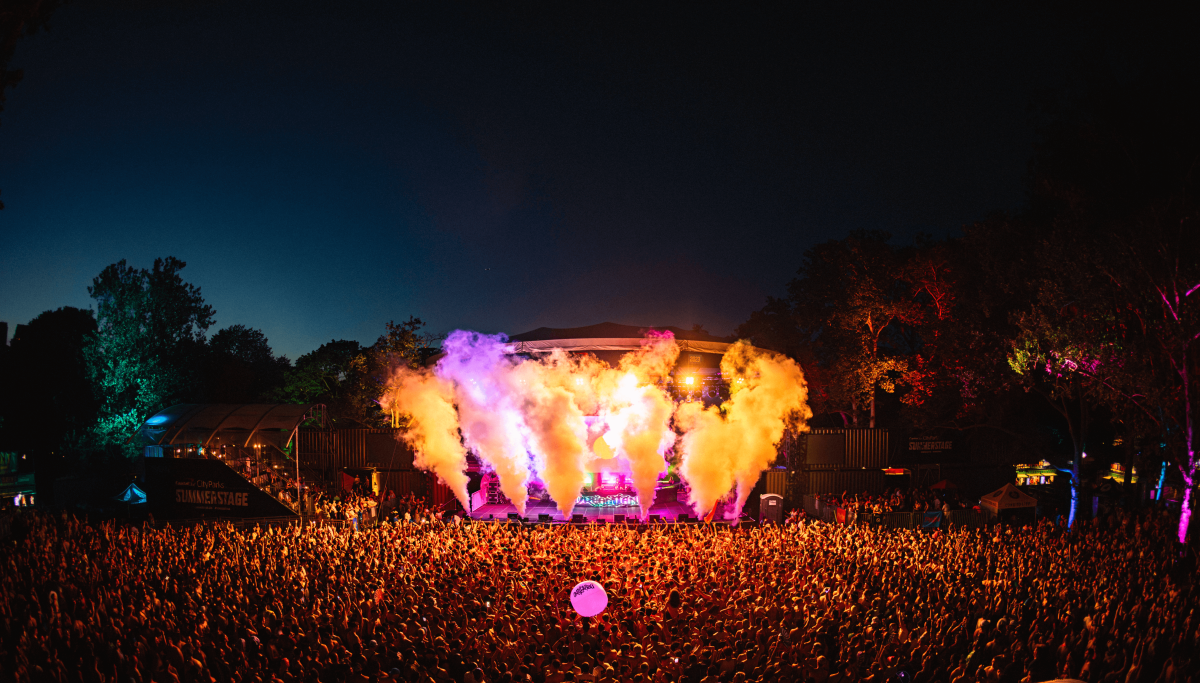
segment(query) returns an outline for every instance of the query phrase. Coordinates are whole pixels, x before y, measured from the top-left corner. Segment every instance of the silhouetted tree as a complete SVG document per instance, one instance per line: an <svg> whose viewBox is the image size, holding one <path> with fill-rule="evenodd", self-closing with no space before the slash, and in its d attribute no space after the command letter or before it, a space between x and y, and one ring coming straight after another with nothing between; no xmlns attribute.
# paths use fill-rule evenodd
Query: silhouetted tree
<svg viewBox="0 0 1200 683"><path fill-rule="evenodd" d="M44 312L20 327L9 348L4 349L0 399L0 449L15 451L30 457L37 474L39 494L50 495L49 483L69 465L80 444L84 442L95 420L97 405L89 384L83 354L84 341L97 329L92 311L64 307Z"/></svg>
<svg viewBox="0 0 1200 683"><path fill-rule="evenodd" d="M332 340L314 351L297 358L294 368L285 372L282 385L271 394L273 400L298 404L321 403L326 405L329 418L333 424L340 425L355 420L355 409L351 399L354 389L356 375L352 361L365 351L359 342L350 340Z"/></svg>
<svg viewBox="0 0 1200 683"><path fill-rule="evenodd" d="M262 331L238 324L224 328L211 336L208 341L209 357L207 384L208 401L219 403L249 403L267 400L283 385L286 373L292 364L284 357L275 357L265 335Z"/></svg>

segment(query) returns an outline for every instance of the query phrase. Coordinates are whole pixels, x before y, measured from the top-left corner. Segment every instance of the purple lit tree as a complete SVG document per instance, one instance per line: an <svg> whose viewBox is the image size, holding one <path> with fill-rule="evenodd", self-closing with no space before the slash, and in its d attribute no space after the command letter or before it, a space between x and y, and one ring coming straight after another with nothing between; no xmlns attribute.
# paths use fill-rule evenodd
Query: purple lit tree
<svg viewBox="0 0 1200 683"><path fill-rule="evenodd" d="M1200 343L1200 212L1193 207L1168 206L1161 210L1153 211L1122 235L1120 257L1105 274L1111 279L1118 307L1124 314L1127 326L1143 334L1143 370L1135 375L1141 384L1135 388L1150 397L1162 416L1163 439L1183 481L1183 497L1178 532L1180 543L1186 541L1193 508L1197 476L1196 437L1199 384L1197 380Z"/></svg>
<svg viewBox="0 0 1200 683"><path fill-rule="evenodd" d="M1095 271L1080 268L1080 258L1064 259L1060 251L1069 251L1071 247L1061 243L1059 233L1037 245L1038 279L1032 306L1014 316L1019 332L1012 344L1008 362L1027 390L1041 394L1064 419L1071 441L1072 450L1069 468L1059 470L1070 476L1070 501L1068 524L1073 527L1076 520L1081 483L1080 470L1094 413L1103 400L1101 395L1107 388L1104 373L1116 352L1110 319L1098 314L1100 301L1086 279ZM1064 266L1085 274L1075 279L1062 271Z"/></svg>
<svg viewBox="0 0 1200 683"><path fill-rule="evenodd" d="M1030 202L1021 219L1029 226L1025 274L1032 274L1033 304L1019 315L1020 337L1012 352L1013 365L1041 381L1055 382L1092 406L1108 405L1128 436L1138 436L1141 442L1163 443L1185 483L1178 537L1186 540L1197 478L1194 439L1196 415L1196 346L1200 331L1200 209L1196 203L1200 138L1200 70L1175 68L1181 62L1168 51L1138 56L1136 67L1119 72L1096 65L1060 101L1051 103L1030 173ZM1013 280L1024 287L1024 277Z"/></svg>

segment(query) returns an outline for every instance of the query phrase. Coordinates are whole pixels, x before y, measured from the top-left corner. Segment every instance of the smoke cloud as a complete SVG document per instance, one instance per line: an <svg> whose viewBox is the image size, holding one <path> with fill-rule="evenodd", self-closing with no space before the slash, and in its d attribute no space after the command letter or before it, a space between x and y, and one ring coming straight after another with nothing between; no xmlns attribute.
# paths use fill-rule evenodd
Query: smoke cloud
<svg viewBox="0 0 1200 683"><path fill-rule="evenodd" d="M407 414L410 426L404 437L417 452L416 466L438 474L467 508L466 452L471 451L498 476L502 492L525 515L530 481L539 478L565 519L570 517L589 473L606 465L595 461L611 455L624 459L644 518L649 514L658 481L678 443L681 454L680 473L691 489L690 503L698 513L708 512L737 485L736 508L739 512L762 470L772 461L787 420L812 416L805 405L806 389L799 367L788 359L765 354L742 342L731 346L722 361L722 373L732 389L731 399L719 408L704 409L698 402L677 405L664 384L678 361L679 348L670 333L651 333L639 350L625 355L616 369L590 356L571 356L560 349L537 359L518 359L504 336L456 330L443 343L444 355L432 370L397 369L380 402L387 412ZM589 448L589 421L595 445Z"/></svg>
<svg viewBox="0 0 1200 683"><path fill-rule="evenodd" d="M514 401L521 393L512 385L514 365L508 354L510 350L503 336L490 336L468 331L455 331L444 341L443 350L447 353L437 367L437 374L453 383L458 411L458 423L464 440L479 457L496 472L503 492L523 516L526 507L530 474L529 459L525 444L521 404Z"/></svg>
<svg viewBox="0 0 1200 683"><path fill-rule="evenodd" d="M410 427L402 436L415 452L414 466L435 473L453 492L464 507L469 507L466 470L466 452L459 438L457 413L453 402L454 388L452 384L427 371L402 368L394 373L389 390L381 399L381 405L386 412L410 415Z"/></svg>
<svg viewBox="0 0 1200 683"><path fill-rule="evenodd" d="M660 383L668 376L678 357L679 351L671 335L656 334L647 338L640 349L623 357L615 373L606 374L606 410L603 416L614 437L609 443L619 456L623 455L629 463L642 517L646 518L653 503L658 476L668 468L664 456L674 445L676 436L669 426L674 407L673 400Z"/></svg>
<svg viewBox="0 0 1200 683"><path fill-rule="evenodd" d="M578 398L587 396L586 387L575 370L577 366L563 351L556 351L547 359L540 362L526 362L517 366L516 371L523 396L522 410L529 436L528 444L547 490L564 517L569 519L581 492L585 478L585 454L587 450L587 428Z"/></svg>
<svg viewBox="0 0 1200 683"><path fill-rule="evenodd" d="M729 348L721 362L722 375L730 384L731 398L719 407L704 408L696 403L683 403L676 412L676 426L682 431L680 472L691 488L689 502L699 516L710 514L719 500L736 485L737 493L731 516L737 517L759 477L775 458L776 446L782 437L789 420L796 420L799 428L804 429L812 414L806 403L807 389L800 367L789 358L765 353L739 341Z"/></svg>

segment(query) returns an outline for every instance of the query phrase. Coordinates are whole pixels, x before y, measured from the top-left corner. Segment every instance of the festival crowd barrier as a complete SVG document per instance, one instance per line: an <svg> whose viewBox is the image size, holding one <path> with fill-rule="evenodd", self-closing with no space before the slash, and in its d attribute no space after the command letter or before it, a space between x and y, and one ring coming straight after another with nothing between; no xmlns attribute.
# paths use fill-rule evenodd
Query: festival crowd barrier
<svg viewBox="0 0 1200 683"><path fill-rule="evenodd" d="M879 513L863 512L823 502L816 496L805 494L802 500L803 509L809 518L829 523L844 524L858 524L887 529L934 529L949 525L970 528L983 528L989 523L989 516L985 511L970 509L950 510L952 511L887 512Z"/></svg>

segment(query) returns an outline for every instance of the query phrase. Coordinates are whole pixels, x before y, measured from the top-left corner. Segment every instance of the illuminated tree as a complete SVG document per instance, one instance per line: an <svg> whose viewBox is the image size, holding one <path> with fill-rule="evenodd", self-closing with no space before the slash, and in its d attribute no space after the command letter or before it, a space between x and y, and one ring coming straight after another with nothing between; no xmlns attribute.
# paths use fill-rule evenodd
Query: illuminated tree
<svg viewBox="0 0 1200 683"><path fill-rule="evenodd" d="M1046 129L1031 168L1030 205L1022 221L1030 226L1025 244L1035 296L1019 320L1021 335L1013 350L1014 369L1048 378L1062 397L1070 393L1081 406L1106 404L1129 429L1157 435L1167 446L1185 485L1178 538L1185 540L1190 520L1197 465L1194 450L1196 341L1200 334L1200 248L1195 168L1200 157L1200 135L1194 123L1200 115L1200 72L1182 73L1172 68L1178 56L1163 55L1163 63L1147 60L1141 73L1124 83L1112 72L1085 84L1074 99L1061 104ZM1134 414L1136 419L1122 420L1122 413ZM1076 464L1082 440L1076 438Z"/></svg>
<svg viewBox="0 0 1200 683"><path fill-rule="evenodd" d="M122 446L145 419L154 413L193 394L199 380L199 361L204 355L205 331L213 322L214 310L203 302L199 287L184 282L179 274L186 264L172 257L155 260L152 270L134 269L123 260L105 268L88 289L97 306L96 314L97 330L87 340L84 351L90 379L99 404L99 414L94 433L99 446Z"/></svg>
<svg viewBox="0 0 1200 683"><path fill-rule="evenodd" d="M1152 212L1122 236L1120 259L1109 272L1127 327L1143 335L1143 362L1132 378L1135 383L1131 390L1147 395L1147 402L1157 407L1165 443L1183 481L1183 498L1178 533L1180 543L1186 542L1194 504L1195 487L1199 481L1196 443L1200 404L1200 260L1200 213L1195 206L1175 206Z"/></svg>
<svg viewBox="0 0 1200 683"><path fill-rule="evenodd" d="M859 406L867 406L871 428L876 424L876 391L894 392L897 380L909 369L908 361L899 354L902 331L900 324L914 322L919 318L919 306L913 301L910 289L901 278L903 258L889 243L890 235L876 231L859 231L843 240L831 241L808 249L797 277L789 285L789 304L801 346L812 346L817 361L830 375L828 394L837 394L856 422Z"/></svg>
<svg viewBox="0 0 1200 683"><path fill-rule="evenodd" d="M1125 439L1165 443L1185 486L1179 533L1180 542L1186 540L1197 476L1194 435L1197 416L1197 341L1200 337L1200 262L1184 255L1200 253L1200 221L1196 214L1170 217L1165 225L1152 217L1102 235L1088 235L1088 247L1076 242L1077 256L1055 258L1056 251L1045 242L1038 248L1059 273L1041 284L1038 303L1018 318L1021 330L1010 357L1012 368L1054 404L1069 425L1074 447L1071 475L1077 485L1081 458L1087 441L1090 416L1097 407L1108 407L1125 427Z"/></svg>
<svg viewBox="0 0 1200 683"><path fill-rule="evenodd" d="M994 366L1004 358L994 335L964 326L960 297L963 248L957 242L934 242L921 238L912 248L893 249L884 233L856 233L849 238L820 245L808 251L798 277L790 283L788 299L772 298L736 331L739 336L791 356L801 363L810 384L810 400L816 412L854 416L862 405L873 415L876 391L897 392L907 411L906 419L925 425L948 423L978 407L984 374L975 361L983 357Z"/></svg>
<svg viewBox="0 0 1200 683"><path fill-rule="evenodd" d="M905 317L908 352L907 366L900 380L907 388L900 400L911 409L917 410L935 398L937 394L958 394L957 390L968 378L961 347L955 338L959 321L957 306L960 286L954 263L953 246L950 242L931 243L922 238L900 267L899 277L908 286L911 303Z"/></svg>

